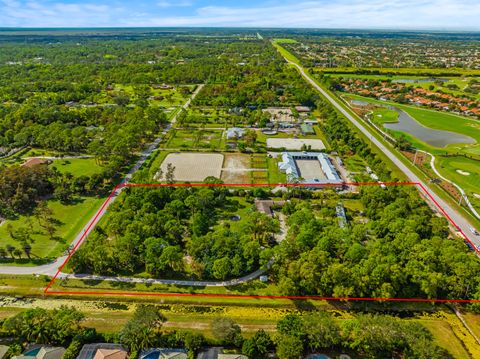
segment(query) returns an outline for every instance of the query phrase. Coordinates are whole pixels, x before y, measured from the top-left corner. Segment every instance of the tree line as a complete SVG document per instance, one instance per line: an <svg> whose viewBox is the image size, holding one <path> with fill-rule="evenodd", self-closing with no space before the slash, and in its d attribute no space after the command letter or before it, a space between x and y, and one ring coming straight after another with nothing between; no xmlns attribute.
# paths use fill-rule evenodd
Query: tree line
<svg viewBox="0 0 480 359"><path fill-rule="evenodd" d="M309 353L328 352L353 354L363 358L384 358L391 357L435 359L452 357L448 351L439 347L434 343L432 334L418 322L403 320L389 315L371 314L355 314L349 319L338 320L328 311L314 311L301 314L288 314L278 321L274 333L258 330L253 335L246 338L242 332L241 326L229 317L221 316L215 317L210 324L211 336L207 337L195 331L175 330L165 330L162 325L168 320L156 305L138 305L133 314L120 330L109 334L99 333L93 328L84 326L85 313L65 306L58 309L50 310L39 308L28 309L0 322L0 335L14 338L7 353L11 356L21 354L25 343L32 343L63 346L67 348L63 359L75 359L84 344L102 342L123 343L130 352L130 358L137 358L142 350L156 347L173 348L185 348L188 352L188 358L194 358L203 347L222 345L254 359L268 358L273 355L280 359L298 359Z"/></svg>

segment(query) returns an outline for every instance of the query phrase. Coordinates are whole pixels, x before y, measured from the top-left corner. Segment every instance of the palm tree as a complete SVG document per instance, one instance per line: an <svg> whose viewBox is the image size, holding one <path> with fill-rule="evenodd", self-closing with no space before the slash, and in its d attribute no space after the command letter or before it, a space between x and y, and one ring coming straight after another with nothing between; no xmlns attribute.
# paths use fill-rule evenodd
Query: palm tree
<svg viewBox="0 0 480 359"><path fill-rule="evenodd" d="M12 245L7 245L6 249L9 253L11 256L13 260L14 258L14 254L13 256L15 249L16 248Z"/></svg>
<svg viewBox="0 0 480 359"><path fill-rule="evenodd" d="M26 243L23 246L23 250L29 259L31 258L30 256L31 252L31 248L32 249L30 244Z"/></svg>

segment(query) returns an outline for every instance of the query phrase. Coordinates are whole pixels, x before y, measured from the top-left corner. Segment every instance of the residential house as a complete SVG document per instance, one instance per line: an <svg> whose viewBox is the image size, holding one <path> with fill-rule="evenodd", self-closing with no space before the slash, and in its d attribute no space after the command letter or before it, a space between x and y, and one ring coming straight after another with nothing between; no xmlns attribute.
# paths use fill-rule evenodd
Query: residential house
<svg viewBox="0 0 480 359"><path fill-rule="evenodd" d="M128 352L124 346L120 344L104 343L95 343L93 344L87 344L83 346L77 358L78 359L128 359Z"/></svg>
<svg viewBox="0 0 480 359"><path fill-rule="evenodd" d="M21 355L12 357L12 359L62 359L63 355L66 349L62 347L52 347L35 345L30 347Z"/></svg>
<svg viewBox="0 0 480 359"><path fill-rule="evenodd" d="M184 349L157 348L156 348L142 351L140 355L140 359L188 359L187 351Z"/></svg>

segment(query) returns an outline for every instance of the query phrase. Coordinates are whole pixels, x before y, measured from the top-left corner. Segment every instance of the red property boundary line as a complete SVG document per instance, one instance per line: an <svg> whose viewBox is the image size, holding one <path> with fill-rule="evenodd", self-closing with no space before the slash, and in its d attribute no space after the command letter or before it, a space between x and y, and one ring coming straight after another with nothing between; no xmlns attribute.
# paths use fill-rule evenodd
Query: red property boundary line
<svg viewBox="0 0 480 359"><path fill-rule="evenodd" d="M98 218L112 199L112 198L118 194L117 191L127 187L280 187L336 187L340 184L332 183L290 183L268 184L210 184L200 183L166 184L160 183L150 184L122 183L115 186L115 187L97 212L76 244L65 259L52 279L44 290L44 295L73 295L106 296L149 297L187 297L210 298L237 299L279 299L302 300L350 301L374 301L397 302L418 302L441 303L480 303L480 299L476 300L468 299L439 299L417 298L393 298L371 297L350 297L308 296L257 295L219 294L197 293L161 293L139 292L101 291L54 291L50 290L53 284L71 257L86 238L89 233L95 226ZM432 202L451 224L475 250L480 255L480 250L472 243L462 230L446 212L422 183L416 182L343 182L342 185L359 187L364 186L416 186L424 197Z"/></svg>

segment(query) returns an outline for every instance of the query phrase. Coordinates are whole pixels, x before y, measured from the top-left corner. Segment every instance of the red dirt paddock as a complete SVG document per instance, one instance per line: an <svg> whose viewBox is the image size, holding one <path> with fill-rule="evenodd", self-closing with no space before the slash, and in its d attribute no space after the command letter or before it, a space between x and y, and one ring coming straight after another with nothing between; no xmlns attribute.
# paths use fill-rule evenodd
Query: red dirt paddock
<svg viewBox="0 0 480 359"><path fill-rule="evenodd" d="M241 187L276 187L280 186L287 187L331 187L338 186L338 184L318 183L291 183L269 184L207 184L203 183L183 184L144 184L128 183L117 185L112 191L109 196L98 211L82 236L60 267L55 275L44 290L44 294L49 295L118 296L135 297L185 297L239 299L280 299L303 300L348 301L375 301L408 302L451 303L480 303L480 299L476 300L464 299L439 299L417 298L403 298L345 297L311 296L255 295L220 294L192 293L164 293L108 291L58 291L50 290L56 279L71 257L82 243L93 228L98 217L120 188L127 187ZM417 186L420 192L426 199L431 201L450 223L476 251L478 255L480 252L472 243L461 229L445 211L425 187L421 183L413 182L367 182L361 183L351 182L353 183L345 182L344 186Z"/></svg>

